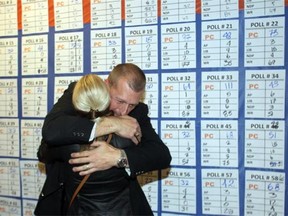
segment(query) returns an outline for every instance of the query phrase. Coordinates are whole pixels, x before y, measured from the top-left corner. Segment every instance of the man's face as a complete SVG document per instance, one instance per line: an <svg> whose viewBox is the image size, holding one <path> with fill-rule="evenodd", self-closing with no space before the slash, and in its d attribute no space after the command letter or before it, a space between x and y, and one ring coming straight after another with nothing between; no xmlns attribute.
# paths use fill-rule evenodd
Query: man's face
<svg viewBox="0 0 288 216"><path fill-rule="evenodd" d="M113 111L115 116L119 116L126 115L129 113L136 107L140 100L142 95L143 95L143 91L139 92L134 92L128 85L124 77L123 79L118 80L118 84L117 87L113 86L114 87L110 87L110 95L111 99L110 106L110 110Z"/></svg>

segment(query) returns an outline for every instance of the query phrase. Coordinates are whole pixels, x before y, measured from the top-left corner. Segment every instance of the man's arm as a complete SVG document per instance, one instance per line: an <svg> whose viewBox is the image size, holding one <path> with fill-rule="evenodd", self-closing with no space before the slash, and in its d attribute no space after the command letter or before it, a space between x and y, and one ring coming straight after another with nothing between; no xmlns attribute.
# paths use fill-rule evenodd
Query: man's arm
<svg viewBox="0 0 288 216"><path fill-rule="evenodd" d="M151 124L150 119L148 116L148 107L144 104L140 104L138 109L136 109L130 113L132 117L136 117L141 127L142 134L142 138L140 144L135 147L133 146L126 149L125 150L129 163L130 173L131 171L131 176L135 176L147 172L155 170L162 169L169 167L172 159L170 152L167 146L163 142L153 128Z"/></svg>
<svg viewBox="0 0 288 216"><path fill-rule="evenodd" d="M90 136L94 123L88 119L83 117L78 116L75 110L72 102L72 98L73 90L75 86L75 82L69 85L68 89L65 90L63 95L59 99L45 118L44 123L42 129L42 135L45 142L50 146L56 146L72 144L78 143L79 144L84 143L88 143Z"/></svg>
<svg viewBox="0 0 288 216"><path fill-rule="evenodd" d="M95 131L95 135L98 137L112 133L114 133L122 137L124 137L130 139L136 144L138 144L141 139L142 135L141 129L138 122L135 118L128 116L110 116L106 117L102 117L97 120L96 130ZM135 136L135 134L138 134L138 137Z"/></svg>
<svg viewBox="0 0 288 216"><path fill-rule="evenodd" d="M75 110L72 101L72 96L75 83L71 83L65 91L63 95L59 98L58 102L54 105L52 109L47 115L44 121L42 129L42 135L45 142L50 146L58 146L74 144L88 144L91 137L91 133L95 123L85 117L79 116ZM127 116L120 116L118 117L110 116L101 118L96 122L96 126L95 135L97 137L111 133L115 133L123 137L132 139L133 142L137 144L139 142L135 139L134 134L141 129L140 128L137 120L131 117Z"/></svg>
<svg viewBox="0 0 288 216"><path fill-rule="evenodd" d="M142 136L141 142L137 145L133 145L127 148L123 149L126 153L129 165L130 172L132 177L134 177L143 173L155 170L163 169L169 167L172 158L171 157L170 152L168 148L156 133L152 126L150 122L150 118L147 116L148 112L148 107L143 104L136 107L131 114L131 116L137 118L141 126ZM96 142L92 144L98 147L93 150L75 153L71 154L72 158L69 162L77 167L72 168L76 172L80 172L81 175L86 175L93 172L110 168L116 165L118 160L120 156L120 151L104 142ZM82 164L88 164L88 168Z"/></svg>

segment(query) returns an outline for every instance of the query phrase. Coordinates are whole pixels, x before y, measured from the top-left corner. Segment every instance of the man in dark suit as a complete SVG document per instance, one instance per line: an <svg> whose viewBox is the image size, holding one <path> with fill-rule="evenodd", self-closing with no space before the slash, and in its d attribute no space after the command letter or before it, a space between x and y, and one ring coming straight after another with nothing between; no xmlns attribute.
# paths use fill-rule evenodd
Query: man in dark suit
<svg viewBox="0 0 288 216"><path fill-rule="evenodd" d="M56 146L74 144L86 144L92 141L96 137L111 133L115 133L123 137L131 139L136 144L124 150L115 148L104 142L92 142L97 147L92 150L72 153L69 163L77 166L73 168L73 172L79 172L80 175L86 175L94 172L108 169L112 167L128 168L130 174L129 183L130 196L131 204L134 215L153 215L152 211L142 190L137 180L136 176L146 172L170 167L171 157L169 150L156 133L151 124L148 114L148 107L144 103L139 102L145 92L146 78L144 72L136 65L127 63L118 65L110 73L106 82L109 88L111 101L109 109L114 112L114 116L102 117L95 123L86 118L76 115L72 102L73 84L68 88L46 117L44 123L42 130L43 140L50 146Z"/></svg>

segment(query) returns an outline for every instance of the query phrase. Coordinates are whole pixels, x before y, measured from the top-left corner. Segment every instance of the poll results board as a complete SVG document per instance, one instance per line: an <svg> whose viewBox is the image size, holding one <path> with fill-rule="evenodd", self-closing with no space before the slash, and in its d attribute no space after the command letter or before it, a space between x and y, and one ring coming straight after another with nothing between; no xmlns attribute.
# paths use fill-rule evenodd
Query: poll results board
<svg viewBox="0 0 288 216"><path fill-rule="evenodd" d="M149 106L149 114L153 127L170 150L172 157L171 168L163 170L157 170L141 175L138 179L150 204L155 216L190 215L259 215L273 216L288 215L287 164L288 137L287 120L288 101L287 91L288 47L287 42L288 0L118 0L0 0L0 174L0 215L32 215L45 178L45 168L37 160L36 154L41 138L41 129L46 115L70 83L89 73L95 73L105 79L114 66L122 62L134 63L143 69L147 77L146 93L143 101Z"/></svg>

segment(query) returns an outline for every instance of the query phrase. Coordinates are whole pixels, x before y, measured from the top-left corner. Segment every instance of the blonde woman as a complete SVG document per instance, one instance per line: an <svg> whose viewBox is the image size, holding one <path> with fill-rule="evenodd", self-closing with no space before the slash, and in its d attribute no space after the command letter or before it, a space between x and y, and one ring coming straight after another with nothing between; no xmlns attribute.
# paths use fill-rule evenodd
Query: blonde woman
<svg viewBox="0 0 288 216"><path fill-rule="evenodd" d="M129 186L128 175L124 168L119 168L115 167L102 171L97 171L91 174L78 194L70 208L68 208L69 204L74 192L81 181L83 177L76 172L72 172L73 166L68 163L71 152L89 150L92 143L88 144L83 143L79 144L68 145L60 147L50 147L45 156L47 165L61 162L62 181L63 181L65 197L64 206L62 206L62 215L113 215L122 216L132 215L129 194ZM70 84L69 89L73 88L72 99L74 110L78 115L84 118L88 118L92 121L99 121L99 117L110 115L109 111L110 98L106 83L100 77L95 74L89 74L82 77L78 82ZM135 144L130 140L113 134L110 148L120 148L122 149ZM53 212L39 212L35 211L36 215L47 215ZM100 137L100 140L106 140L108 135ZM84 136L84 134L76 133L75 136ZM49 170L47 175L49 178Z"/></svg>

